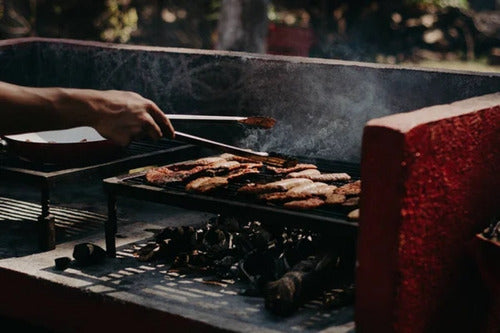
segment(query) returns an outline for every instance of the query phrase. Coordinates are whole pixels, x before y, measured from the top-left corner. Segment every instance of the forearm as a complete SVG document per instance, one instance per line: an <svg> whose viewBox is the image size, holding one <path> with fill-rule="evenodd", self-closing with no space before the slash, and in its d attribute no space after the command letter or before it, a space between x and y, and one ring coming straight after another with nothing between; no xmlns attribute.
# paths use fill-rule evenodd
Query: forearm
<svg viewBox="0 0 500 333"><path fill-rule="evenodd" d="M0 82L0 133L2 134L59 129L78 126L91 126L92 122L92 114L85 114L81 111L88 108L84 99L74 97L75 90L71 89L57 88L34 88L21 86Z"/></svg>
<svg viewBox="0 0 500 333"><path fill-rule="evenodd" d="M121 145L127 145L131 140L147 136L155 140L165 136L173 138L174 130L170 122L161 109L153 102L134 92L111 90L103 91L87 89L53 88L31 88L0 82L0 134L11 134L15 133L62 129L81 126L92 126L103 136Z"/></svg>

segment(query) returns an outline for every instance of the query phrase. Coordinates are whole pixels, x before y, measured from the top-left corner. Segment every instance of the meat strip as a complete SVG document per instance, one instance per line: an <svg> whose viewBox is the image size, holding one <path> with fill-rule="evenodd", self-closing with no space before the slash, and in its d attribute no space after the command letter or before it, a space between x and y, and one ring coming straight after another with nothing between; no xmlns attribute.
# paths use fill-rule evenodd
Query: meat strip
<svg viewBox="0 0 500 333"><path fill-rule="evenodd" d="M191 169L198 166L204 166L215 163L227 161L225 158L217 156L218 157L207 157L194 160L191 160L177 163L167 166L169 169L174 171L181 170L186 170Z"/></svg>
<svg viewBox="0 0 500 333"><path fill-rule="evenodd" d="M317 166L313 164L301 164L299 163L293 167L287 168L282 168L270 166L267 166L267 169L277 174L288 174L292 172L296 172L308 169L317 169Z"/></svg>
<svg viewBox="0 0 500 333"><path fill-rule="evenodd" d="M361 181L359 180L354 182L346 184L342 186L335 190L335 193L339 194L348 195L359 195L361 192Z"/></svg>
<svg viewBox="0 0 500 333"><path fill-rule="evenodd" d="M346 173L326 173L322 174L315 174L305 175L302 177L310 179L314 181L323 182L344 181L350 180L352 178Z"/></svg>
<svg viewBox="0 0 500 333"><path fill-rule="evenodd" d="M350 207L354 207L359 205L359 202L360 198L358 197L351 197L341 204L344 206Z"/></svg>
<svg viewBox="0 0 500 333"><path fill-rule="evenodd" d="M273 202L274 201L286 201L306 199L315 196L325 196L333 191L337 187L322 183L315 183L307 184L295 187L285 192L281 192L265 193L260 195L259 198L260 200Z"/></svg>
<svg viewBox="0 0 500 333"><path fill-rule="evenodd" d="M194 180L190 182L186 185L185 189L190 192L205 193L212 191L216 189L227 185L228 181L226 177L202 177Z"/></svg>
<svg viewBox="0 0 500 333"><path fill-rule="evenodd" d="M223 158L229 161L236 161L242 163L252 162L253 160L249 158L244 157L235 155L228 153L223 153L225 154L221 154L219 157Z"/></svg>
<svg viewBox="0 0 500 333"><path fill-rule="evenodd" d="M339 194L335 192L328 194L325 199L325 204L328 205L335 205L340 204L346 201L346 196L342 194Z"/></svg>
<svg viewBox="0 0 500 333"><path fill-rule="evenodd" d="M334 191L337 187L334 185L329 185L325 183L318 182L314 182L310 184L307 184L295 187L289 190L288 192L293 193L298 193L302 192L311 193L312 195L325 196L330 193Z"/></svg>
<svg viewBox="0 0 500 333"><path fill-rule="evenodd" d="M252 183L244 186L237 190L240 193L257 194L271 192L286 191L294 187L306 184L312 183L312 181L308 179L302 178L291 178L289 179L285 179L278 181L265 184L256 184Z"/></svg>
<svg viewBox="0 0 500 333"><path fill-rule="evenodd" d="M351 220L355 221L359 220L360 212L359 208L357 209L356 209L350 212L349 213L347 216L348 219Z"/></svg>
<svg viewBox="0 0 500 333"><path fill-rule="evenodd" d="M244 169L239 169L231 171L227 177L228 181L236 181L247 176L251 174L258 174L261 172L257 169L249 168L242 168Z"/></svg>
<svg viewBox="0 0 500 333"><path fill-rule="evenodd" d="M316 169L308 169L304 170L296 172L292 172L288 174L287 174L286 178L309 178L309 176L315 175L319 175L320 173L320 171Z"/></svg>
<svg viewBox="0 0 500 333"><path fill-rule="evenodd" d="M299 200L287 202L283 205L285 208L297 210L304 210L313 209L321 206L326 202L322 199L313 197L308 199L303 200Z"/></svg>

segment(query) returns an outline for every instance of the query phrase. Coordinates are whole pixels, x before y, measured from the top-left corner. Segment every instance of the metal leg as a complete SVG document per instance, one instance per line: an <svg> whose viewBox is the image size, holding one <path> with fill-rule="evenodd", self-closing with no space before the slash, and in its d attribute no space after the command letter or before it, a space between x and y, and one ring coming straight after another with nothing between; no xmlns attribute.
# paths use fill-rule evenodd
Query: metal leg
<svg viewBox="0 0 500 333"><path fill-rule="evenodd" d="M50 194L49 187L48 183L44 182L41 187L41 202L42 212L38 219L38 226L39 246L40 250L45 251L51 250L55 249L56 245L55 236L55 219L50 213Z"/></svg>
<svg viewBox="0 0 500 333"><path fill-rule="evenodd" d="M117 216L116 201L116 197L114 193L110 192L108 194L108 218L105 224L105 230L106 250L108 257L116 257L116 241L115 237L117 232Z"/></svg>

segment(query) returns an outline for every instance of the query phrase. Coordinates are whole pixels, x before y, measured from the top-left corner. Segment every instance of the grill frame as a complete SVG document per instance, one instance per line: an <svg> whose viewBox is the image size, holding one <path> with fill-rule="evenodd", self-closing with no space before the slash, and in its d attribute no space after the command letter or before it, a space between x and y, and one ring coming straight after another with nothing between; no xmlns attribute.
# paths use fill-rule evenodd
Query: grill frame
<svg viewBox="0 0 500 333"><path fill-rule="evenodd" d="M243 200L239 198L231 199L218 196L192 193L174 187L150 185L141 181L135 184L130 182L144 176L145 172L140 172L134 174L122 175L104 179L103 185L108 197L108 219L105 224L106 251L109 257L116 257L116 247L115 236L117 232L117 198L121 196L134 199L175 206L192 210L203 211L212 213L233 215L258 220L265 224L302 228L320 232L329 232L334 238L352 239L354 243L357 236L358 222L347 221L344 212L338 209L325 210L321 209L300 211L290 210L283 207ZM301 163L313 163L319 165L318 169L323 172L348 172L355 181L360 178L359 165L353 163L328 161L327 160L298 158Z"/></svg>
<svg viewBox="0 0 500 333"><path fill-rule="evenodd" d="M113 156L109 160L91 163L81 166L59 165L49 165L33 163L21 160L4 150L0 151L0 179L9 179L35 188L40 191L40 199L41 213L38 218L38 225L39 249L43 251L51 250L56 247L55 232L55 219L50 210L50 195L53 188L58 184L75 184L82 181L99 180L117 173L151 164L159 164L176 161L188 157L198 157L200 153L198 147L173 140L161 140L157 142L133 142L126 148L121 156L117 157Z"/></svg>

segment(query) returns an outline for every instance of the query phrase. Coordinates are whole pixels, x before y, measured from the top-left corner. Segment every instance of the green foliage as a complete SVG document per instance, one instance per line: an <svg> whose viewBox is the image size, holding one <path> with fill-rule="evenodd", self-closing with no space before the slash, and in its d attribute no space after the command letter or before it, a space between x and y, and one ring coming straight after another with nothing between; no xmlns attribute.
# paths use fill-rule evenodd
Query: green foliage
<svg viewBox="0 0 500 333"><path fill-rule="evenodd" d="M433 5L441 8L448 7L467 8L469 7L468 2L467 0L408 0L404 1L408 4L427 5Z"/></svg>
<svg viewBox="0 0 500 333"><path fill-rule="evenodd" d="M129 41L133 32L137 30L138 17L136 7L128 7L129 1L123 0L107 0L106 5L106 10L103 14L97 24L102 27L101 37L103 40L113 42L118 41L122 43L125 43Z"/></svg>

